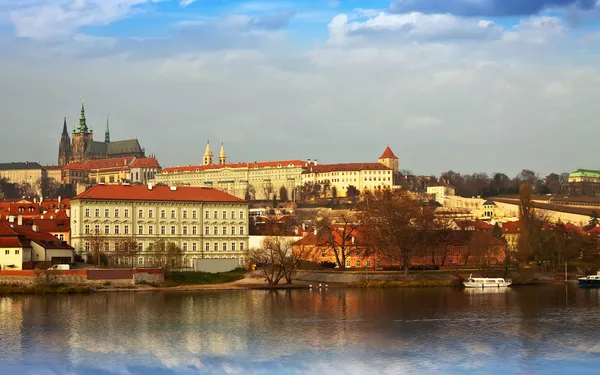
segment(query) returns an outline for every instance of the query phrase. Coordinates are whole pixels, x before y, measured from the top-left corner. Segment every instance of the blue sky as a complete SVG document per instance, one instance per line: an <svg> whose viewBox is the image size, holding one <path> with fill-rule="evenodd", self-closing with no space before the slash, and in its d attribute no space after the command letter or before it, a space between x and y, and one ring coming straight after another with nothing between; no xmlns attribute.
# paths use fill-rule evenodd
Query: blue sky
<svg viewBox="0 0 600 375"><path fill-rule="evenodd" d="M600 7L595 0L368 0L225 1L221 0L0 0L0 72L5 75L0 92L0 125L11 131L15 141L0 150L1 161L38 160L43 163L54 163L64 115L70 126L76 122L79 99L85 96L90 126L98 128L110 114L113 139L137 137L148 152L156 153L163 166L199 164L205 142L224 143L231 161L319 158L320 162L375 161L387 143L401 159L401 166L420 174L438 174L446 170L516 173L524 167L544 173L569 171L578 167L597 168L594 139L600 135L596 122L600 112L595 102L600 81L598 48L600 41Z"/></svg>

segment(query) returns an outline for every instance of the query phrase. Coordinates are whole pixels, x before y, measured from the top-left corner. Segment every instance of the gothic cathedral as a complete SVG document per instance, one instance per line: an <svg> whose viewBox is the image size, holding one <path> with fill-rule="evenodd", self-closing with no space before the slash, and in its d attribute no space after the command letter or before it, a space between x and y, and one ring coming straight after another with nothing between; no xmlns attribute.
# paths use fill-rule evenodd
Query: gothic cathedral
<svg viewBox="0 0 600 375"><path fill-rule="evenodd" d="M145 158L145 151L140 145L137 139L126 140L111 142L109 129L108 118L106 124L105 137L104 142L97 142L93 140L93 130L87 127L84 104L82 99L80 118L78 127L73 129L71 138L67 130L67 121L65 117L59 147L58 164L63 166L69 163L80 163L95 159L103 159L127 156L134 156L138 158Z"/></svg>

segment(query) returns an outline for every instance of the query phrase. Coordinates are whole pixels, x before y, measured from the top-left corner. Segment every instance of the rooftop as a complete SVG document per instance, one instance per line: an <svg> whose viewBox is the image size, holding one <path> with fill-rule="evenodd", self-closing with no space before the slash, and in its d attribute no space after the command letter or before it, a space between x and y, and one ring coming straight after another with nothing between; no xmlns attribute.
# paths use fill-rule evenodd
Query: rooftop
<svg viewBox="0 0 600 375"><path fill-rule="evenodd" d="M314 165L310 167L308 171L302 173L322 173L342 171L352 171L375 170L391 170L391 169L379 163L341 163L337 164L330 164Z"/></svg>
<svg viewBox="0 0 600 375"><path fill-rule="evenodd" d="M219 190L211 188L197 187L178 187L174 188L167 186L154 186L150 189L144 185L96 185L75 197L71 200L91 199L114 200L153 201L212 202L246 202L234 196Z"/></svg>
<svg viewBox="0 0 600 375"><path fill-rule="evenodd" d="M398 159L398 157L394 154L389 145L388 145L379 159Z"/></svg>
<svg viewBox="0 0 600 375"><path fill-rule="evenodd" d="M42 165L36 162L12 162L10 163L0 163L0 170L26 170L43 169Z"/></svg>
<svg viewBox="0 0 600 375"><path fill-rule="evenodd" d="M266 168L300 167L304 166L305 162L298 160L284 160L280 161L265 162L243 163L221 164L210 165L182 166L163 168L162 174L191 172L197 172L211 170L216 170L230 168L230 169L241 168L253 169Z"/></svg>

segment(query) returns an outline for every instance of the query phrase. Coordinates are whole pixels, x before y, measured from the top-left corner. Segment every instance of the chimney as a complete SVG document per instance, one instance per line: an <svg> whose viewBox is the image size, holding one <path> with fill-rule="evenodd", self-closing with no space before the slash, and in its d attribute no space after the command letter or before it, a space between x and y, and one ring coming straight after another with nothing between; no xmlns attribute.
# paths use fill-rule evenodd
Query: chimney
<svg viewBox="0 0 600 375"><path fill-rule="evenodd" d="M32 226L32 230L35 232L39 232L39 226L35 224L33 225Z"/></svg>
<svg viewBox="0 0 600 375"><path fill-rule="evenodd" d="M22 215L18 215L17 218L17 224L18 226L22 226L23 224L23 219Z"/></svg>
<svg viewBox="0 0 600 375"><path fill-rule="evenodd" d="M172 191L176 191L177 190L177 186L170 186L170 190Z"/></svg>
<svg viewBox="0 0 600 375"><path fill-rule="evenodd" d="M316 237L317 234L317 228L314 228L313 233Z"/></svg>
<svg viewBox="0 0 600 375"><path fill-rule="evenodd" d="M67 208L66 211L66 216L69 217L70 217L70 208Z"/></svg>
<svg viewBox="0 0 600 375"><path fill-rule="evenodd" d="M317 166L318 165L318 161L316 158L314 161L314 165Z"/></svg>
<svg viewBox="0 0 600 375"><path fill-rule="evenodd" d="M307 162L307 163L310 167L311 163L311 159L308 159Z"/></svg>
<svg viewBox="0 0 600 375"><path fill-rule="evenodd" d="M59 208L62 200L61 196L58 197L58 200Z"/></svg>
<svg viewBox="0 0 600 375"><path fill-rule="evenodd" d="M34 197L33 202L34 204L37 203L37 198Z"/></svg>
<svg viewBox="0 0 600 375"><path fill-rule="evenodd" d="M305 231L306 231L306 224L304 223L302 223L302 230Z"/></svg>
<svg viewBox="0 0 600 375"><path fill-rule="evenodd" d="M148 184L148 190L152 190L153 189L153 185L150 181Z"/></svg>

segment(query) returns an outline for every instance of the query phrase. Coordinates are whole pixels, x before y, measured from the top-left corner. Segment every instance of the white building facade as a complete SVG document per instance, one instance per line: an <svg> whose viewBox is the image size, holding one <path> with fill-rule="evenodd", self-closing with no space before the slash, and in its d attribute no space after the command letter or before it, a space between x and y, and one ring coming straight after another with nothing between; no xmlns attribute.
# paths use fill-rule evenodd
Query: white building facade
<svg viewBox="0 0 600 375"><path fill-rule="evenodd" d="M158 255L154 253L154 244L160 240L173 243L182 249L182 262L184 266L191 267L194 259L236 259L243 265L248 251L248 202L221 191L211 188L155 186L148 184L147 186L109 185L97 185L79 195L71 200L71 243L78 254L90 254L92 237L99 234L105 238L103 245L107 254L115 250L122 239L134 239L138 245L137 266L148 266L154 264Z"/></svg>

